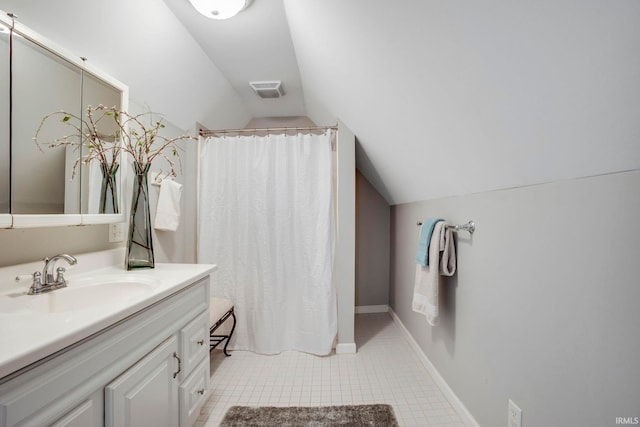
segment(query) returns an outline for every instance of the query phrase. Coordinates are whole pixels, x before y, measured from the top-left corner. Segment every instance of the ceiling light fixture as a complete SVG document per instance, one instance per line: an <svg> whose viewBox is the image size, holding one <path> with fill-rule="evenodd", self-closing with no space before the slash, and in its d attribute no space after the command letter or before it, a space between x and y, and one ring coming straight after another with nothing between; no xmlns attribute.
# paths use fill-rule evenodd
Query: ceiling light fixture
<svg viewBox="0 0 640 427"><path fill-rule="evenodd" d="M227 19L233 17L248 6L251 0L189 0L193 7L201 14L209 18L222 20L223 19Z"/></svg>

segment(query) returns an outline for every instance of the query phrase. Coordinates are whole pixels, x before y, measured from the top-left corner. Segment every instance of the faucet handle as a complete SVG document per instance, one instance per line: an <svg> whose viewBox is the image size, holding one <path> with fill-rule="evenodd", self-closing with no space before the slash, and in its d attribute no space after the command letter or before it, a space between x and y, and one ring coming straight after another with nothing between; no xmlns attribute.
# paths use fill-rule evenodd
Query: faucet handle
<svg viewBox="0 0 640 427"><path fill-rule="evenodd" d="M65 279L64 274L66 271L67 270L63 267L58 267L56 270L57 274L56 275L56 280L55 278L56 283L67 283Z"/></svg>
<svg viewBox="0 0 640 427"><path fill-rule="evenodd" d="M41 278L41 273L37 271L32 274L19 275L15 277L15 282L20 282L26 280L31 280L35 282L37 280L39 281Z"/></svg>
<svg viewBox="0 0 640 427"><path fill-rule="evenodd" d="M32 280L32 283L28 293L32 295L39 292L42 284L41 279L42 276L40 272L37 271L30 275L19 275L14 279L18 282L25 280Z"/></svg>

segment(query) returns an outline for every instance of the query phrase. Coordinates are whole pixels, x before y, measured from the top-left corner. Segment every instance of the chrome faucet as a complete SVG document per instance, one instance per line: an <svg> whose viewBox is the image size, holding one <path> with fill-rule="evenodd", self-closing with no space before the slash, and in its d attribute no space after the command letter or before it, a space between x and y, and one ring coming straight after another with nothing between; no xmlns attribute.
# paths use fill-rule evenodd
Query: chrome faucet
<svg viewBox="0 0 640 427"><path fill-rule="evenodd" d="M42 273L36 271L30 276L20 276L16 277L16 282L28 277L32 278L32 284L28 292L29 295L39 294L62 288L67 286L67 282L64 276L65 268L63 267L58 267L55 271L56 273L54 278L54 267L57 261L61 259L66 261L70 265L74 265L78 262L76 258L67 254L60 254L49 258L45 257L44 262L45 264Z"/></svg>
<svg viewBox="0 0 640 427"><path fill-rule="evenodd" d="M58 267L56 271L56 275L54 280L53 268L59 259L65 260L71 267L77 263L77 259L71 255L65 254L59 254L61 255L56 255L51 258L44 258L45 265L42 274L43 281L42 286L53 286L64 287L68 284L64 277L64 273L66 270L62 267Z"/></svg>

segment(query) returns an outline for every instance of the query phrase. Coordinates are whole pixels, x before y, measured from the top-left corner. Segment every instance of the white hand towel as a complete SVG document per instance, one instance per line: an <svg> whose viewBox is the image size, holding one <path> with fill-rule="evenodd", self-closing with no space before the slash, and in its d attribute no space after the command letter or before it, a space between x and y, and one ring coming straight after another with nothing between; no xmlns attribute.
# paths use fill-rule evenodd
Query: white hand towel
<svg viewBox="0 0 640 427"><path fill-rule="evenodd" d="M182 185L170 179L162 179L160 186L160 191L158 199L154 228L160 230L176 231L180 221L180 200L182 189Z"/></svg>
<svg viewBox="0 0 640 427"><path fill-rule="evenodd" d="M445 225L442 228L440 242L440 250L442 253L440 261L440 274L446 276L453 276L456 271L456 253L453 235L453 231Z"/></svg>
<svg viewBox="0 0 640 427"><path fill-rule="evenodd" d="M87 213L91 214L98 214L99 212L102 178L102 173L99 161L91 161L89 164L88 195Z"/></svg>
<svg viewBox="0 0 640 427"><path fill-rule="evenodd" d="M438 298L440 271L440 247L441 235L445 222L441 221L436 224L433 231L429 247L429 253L430 265L426 267L416 263L416 272L412 305L412 310L421 313L425 315L428 323L433 326L437 326L439 313Z"/></svg>

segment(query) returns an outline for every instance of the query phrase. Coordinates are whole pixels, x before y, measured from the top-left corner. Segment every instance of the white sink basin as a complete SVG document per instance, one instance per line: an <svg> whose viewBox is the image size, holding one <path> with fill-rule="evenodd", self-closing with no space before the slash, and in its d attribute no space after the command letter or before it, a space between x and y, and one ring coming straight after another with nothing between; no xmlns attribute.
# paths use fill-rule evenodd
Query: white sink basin
<svg viewBox="0 0 640 427"><path fill-rule="evenodd" d="M157 279L151 277L138 275L131 273L124 273L120 274L108 274L93 276L86 276L68 279L68 288L63 289L101 286L122 285L129 285L133 286L144 285L151 288L155 287L157 284Z"/></svg>
<svg viewBox="0 0 640 427"><path fill-rule="evenodd" d="M75 279L70 279L67 287L37 295L14 295L11 300L6 302L11 304L14 312L60 313L79 310L90 309L106 305L123 304L128 304L152 293L157 283L156 279L124 274L126 275L111 275L95 277L86 277ZM6 305L0 301L0 306Z"/></svg>

